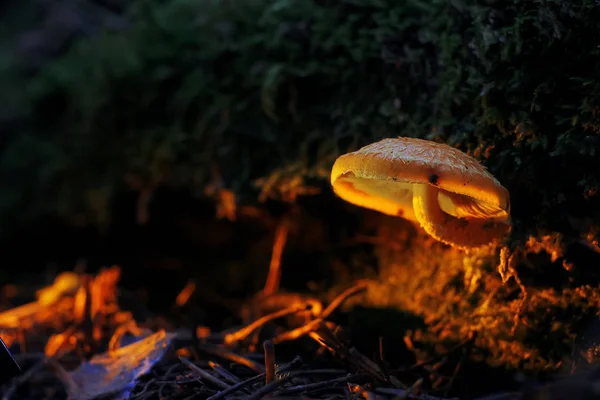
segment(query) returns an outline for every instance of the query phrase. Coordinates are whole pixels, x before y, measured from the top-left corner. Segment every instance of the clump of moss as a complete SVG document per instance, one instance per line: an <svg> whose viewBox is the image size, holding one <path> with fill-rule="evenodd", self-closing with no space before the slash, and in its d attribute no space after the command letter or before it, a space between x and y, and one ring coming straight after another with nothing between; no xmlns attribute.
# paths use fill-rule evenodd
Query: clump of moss
<svg viewBox="0 0 600 400"><path fill-rule="evenodd" d="M600 143L600 83L596 66L599 62L600 10L594 0L486 1L290 0L239 2L216 2L137 0L128 11L129 29L79 40L66 52L23 82L29 118L1 150L0 179L3 189L0 205L6 224L47 211L84 221L107 222L113 194L132 182L145 193L160 185L186 186L201 193L209 183L233 190L240 202L254 202L261 191L256 182L272 184L262 195L279 196L277 181L298 189L306 179L322 180L336 155L378 139L396 135L418 136L448 142L478 156L513 193L514 238L524 239L531 230L540 229L578 236L572 218L587 218L591 227L600 220L596 153Z"/></svg>
<svg viewBox="0 0 600 400"><path fill-rule="evenodd" d="M591 318L600 311L600 288L589 279L575 279L571 273L564 270L565 264L561 255L552 254L556 244L551 245L548 240L542 243L531 239L525 253L532 254L539 250L539 255L525 259L532 271L520 269L519 284L512 279L505 283L500 275L494 272L499 262L495 252L488 248L465 254L428 239L424 233L402 237L402 224L387 217L381 217L376 250L379 262L379 277L359 304L375 310L393 308L422 319L424 326L404 326L403 330L385 335L408 336L422 357L442 354L467 342L470 360L483 362L493 367L532 372L554 371L574 360L580 360L599 338L590 336L588 345L574 345L576 338L580 338Z"/></svg>

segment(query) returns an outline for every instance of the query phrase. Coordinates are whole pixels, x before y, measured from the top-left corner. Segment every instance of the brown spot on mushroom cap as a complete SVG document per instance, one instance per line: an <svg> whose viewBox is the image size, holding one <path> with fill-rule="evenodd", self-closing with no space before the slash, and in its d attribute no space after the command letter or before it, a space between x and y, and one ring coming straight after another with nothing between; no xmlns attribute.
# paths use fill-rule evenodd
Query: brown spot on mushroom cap
<svg viewBox="0 0 600 400"><path fill-rule="evenodd" d="M455 218L474 219L480 222L488 222L510 224L510 204L508 191L478 161L457 149L447 145L421 139L400 137L385 139L339 157L332 168L331 183L336 194L350 203L382 212L391 215L403 214L405 218L416 221L414 204L415 194L436 197L417 204L438 207L442 212ZM469 236L468 243L477 241L473 233L478 229L474 228L469 232L462 229L462 234ZM420 213L421 218L432 218L440 215L430 208L427 213ZM419 221L422 226L426 224L433 233L432 221ZM452 244L452 239L437 239ZM436 191L424 191L426 185ZM472 225L483 228L478 222Z"/></svg>
<svg viewBox="0 0 600 400"><path fill-rule="evenodd" d="M428 178L430 184L437 186L438 184L438 180L439 178L437 174L431 174Z"/></svg>

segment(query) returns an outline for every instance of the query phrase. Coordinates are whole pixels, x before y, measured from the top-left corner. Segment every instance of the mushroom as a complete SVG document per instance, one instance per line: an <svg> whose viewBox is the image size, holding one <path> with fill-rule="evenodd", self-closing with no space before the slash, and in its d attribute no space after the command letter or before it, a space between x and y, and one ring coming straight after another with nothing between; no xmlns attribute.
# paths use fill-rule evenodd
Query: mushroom
<svg viewBox="0 0 600 400"><path fill-rule="evenodd" d="M431 141L413 138L400 137L385 139L339 157L334 164L331 174L331 183L335 193L349 203L378 211L384 214L402 217L417 223L432 237L455 248L466 249L487 245L505 236L511 230L509 192L477 160L455 148Z"/></svg>

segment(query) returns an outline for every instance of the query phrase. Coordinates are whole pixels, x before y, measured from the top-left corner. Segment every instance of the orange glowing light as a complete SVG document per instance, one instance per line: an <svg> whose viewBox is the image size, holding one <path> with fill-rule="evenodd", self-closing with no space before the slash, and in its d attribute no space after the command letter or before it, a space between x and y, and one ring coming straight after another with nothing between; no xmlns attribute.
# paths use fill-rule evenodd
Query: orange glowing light
<svg viewBox="0 0 600 400"><path fill-rule="evenodd" d="M176 305L180 307L184 306L189 300L196 289L196 283L191 281L186 284L186 285L178 295L176 298Z"/></svg>

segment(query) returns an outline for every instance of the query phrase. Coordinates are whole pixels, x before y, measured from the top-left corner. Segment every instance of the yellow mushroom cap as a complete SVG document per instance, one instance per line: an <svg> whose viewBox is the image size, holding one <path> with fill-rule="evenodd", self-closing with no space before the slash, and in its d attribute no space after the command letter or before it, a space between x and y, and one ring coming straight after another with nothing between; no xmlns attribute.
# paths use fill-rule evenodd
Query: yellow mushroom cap
<svg viewBox="0 0 600 400"><path fill-rule="evenodd" d="M385 139L339 157L332 168L331 183L336 194L347 202L384 213L389 215L400 216L413 221L417 220L414 213L413 196L418 184L436 188L438 206L445 214L462 219L475 219L510 224L510 200L508 191L475 159L451 146L421 139L400 137Z"/></svg>

